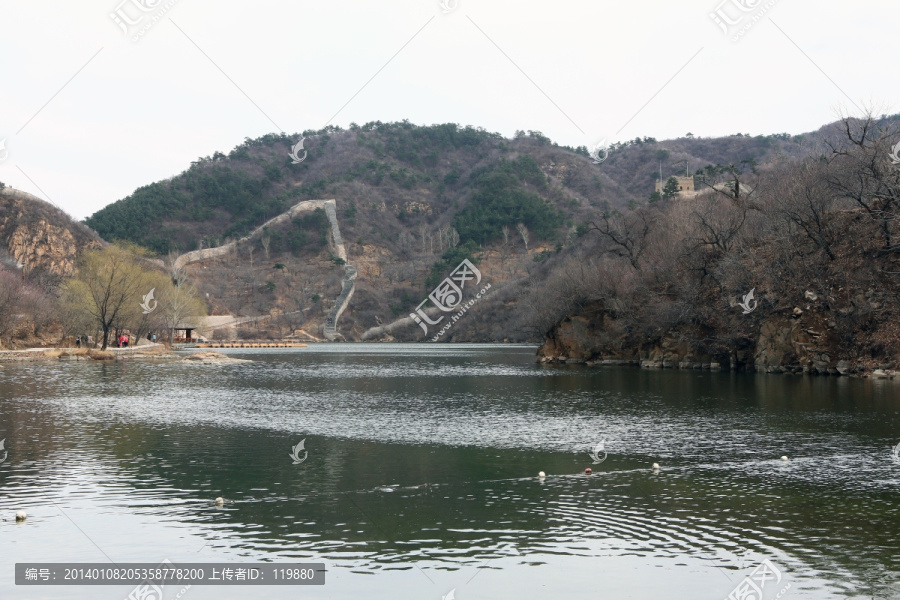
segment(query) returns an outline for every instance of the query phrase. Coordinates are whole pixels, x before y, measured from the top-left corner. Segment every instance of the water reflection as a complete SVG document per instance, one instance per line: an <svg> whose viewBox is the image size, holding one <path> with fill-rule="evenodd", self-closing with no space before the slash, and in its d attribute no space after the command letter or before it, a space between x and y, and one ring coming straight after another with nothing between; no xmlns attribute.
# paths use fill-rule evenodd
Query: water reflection
<svg viewBox="0 0 900 600"><path fill-rule="evenodd" d="M729 571L761 557L777 557L781 566L818 593L886 595L897 585L900 467L890 462L890 447L900 441L898 384L884 381L534 365L532 348L367 346L326 345L307 351L234 352L255 362L228 367L167 362L25 364L0 366L0 439L6 437L9 459L0 469L0 506L38 509L55 503L63 510L77 510L80 522L101 531L105 519L126 514L185 529L210 547L281 559L325 558L354 572L377 573L396 566L454 569L517 557L521 564L562 564L562 558L642 557L648 570L658 560L700 560ZM609 459L592 466L589 447L605 437ZM140 560L167 554L165 547L124 550ZM305 438L309 459L292 465L290 448ZM217 495L229 499L222 509L211 503ZM663 464L659 474L648 469L652 461ZM582 475L585 465L596 469L592 477Z"/></svg>

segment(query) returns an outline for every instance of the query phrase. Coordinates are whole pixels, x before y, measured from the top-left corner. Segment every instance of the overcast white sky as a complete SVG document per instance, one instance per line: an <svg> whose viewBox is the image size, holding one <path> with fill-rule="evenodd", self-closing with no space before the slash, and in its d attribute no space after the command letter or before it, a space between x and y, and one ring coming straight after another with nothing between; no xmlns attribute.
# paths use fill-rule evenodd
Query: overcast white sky
<svg viewBox="0 0 900 600"><path fill-rule="evenodd" d="M0 181L50 200L80 220L143 185L178 174L198 157L228 151L247 137L377 120L469 124L510 136L518 129L539 130L561 144L576 146L648 136L665 139L691 132L698 136L808 132L836 119L839 113L874 107L877 114L900 112L897 44L900 4L895 0L645 0L558 0L554 2L483 0L400 0L386 2L294 0L0 0L0 141ZM110 15L133 24L118 25Z"/></svg>

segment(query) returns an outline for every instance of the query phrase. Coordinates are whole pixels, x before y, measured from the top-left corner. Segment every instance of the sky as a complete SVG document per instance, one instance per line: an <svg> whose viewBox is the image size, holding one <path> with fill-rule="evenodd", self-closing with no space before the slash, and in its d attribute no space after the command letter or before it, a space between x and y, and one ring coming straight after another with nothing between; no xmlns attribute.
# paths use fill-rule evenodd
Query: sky
<svg viewBox="0 0 900 600"><path fill-rule="evenodd" d="M894 0L617 0L558 0L551 2L493 0L394 0L389 2L290 0L0 0L0 181L50 201L80 220L144 185L178 175L197 158L231 150L245 139L282 131L288 134L335 125L407 119L416 124L454 123L476 126L511 138L516 130L537 130L561 145L588 147L647 136L663 140L692 134L703 137L810 132L845 115L900 113L896 25L900 20L900 4Z"/></svg>

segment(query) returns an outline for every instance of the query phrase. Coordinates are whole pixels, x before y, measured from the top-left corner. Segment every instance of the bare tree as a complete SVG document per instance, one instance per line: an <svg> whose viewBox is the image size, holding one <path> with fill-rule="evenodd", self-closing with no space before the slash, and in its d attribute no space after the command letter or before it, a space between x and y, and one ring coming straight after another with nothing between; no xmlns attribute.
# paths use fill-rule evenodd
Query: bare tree
<svg viewBox="0 0 900 600"><path fill-rule="evenodd" d="M457 230L451 227L448 231L448 248L453 248L457 247L460 241L460 236Z"/></svg>
<svg viewBox="0 0 900 600"><path fill-rule="evenodd" d="M897 223L900 219L900 170L889 160L892 150L890 139L896 136L896 132L882 127L870 114L861 120L847 117L842 120L842 134L841 143L828 142L831 154L827 158L829 168L827 178L828 186L837 197L850 200L878 225L882 242L882 253L895 253L900 251L900 244L898 240Z"/></svg>
<svg viewBox="0 0 900 600"><path fill-rule="evenodd" d="M715 249L723 254L730 252L747 218L747 208L742 206L733 206L723 205L712 199L708 199L695 202L696 209L691 213L696 227L692 241L695 248L706 247Z"/></svg>
<svg viewBox="0 0 900 600"><path fill-rule="evenodd" d="M524 223L517 223L517 229L524 243L526 251L528 250L529 236L529 232L527 228Z"/></svg>
<svg viewBox="0 0 900 600"><path fill-rule="evenodd" d="M21 313L21 304L22 296L21 289L23 285L17 276L10 272L4 270L0 270L0 338L5 337L11 337L19 323L22 317Z"/></svg>
<svg viewBox="0 0 900 600"><path fill-rule="evenodd" d="M416 273L416 266L407 261L408 262L402 262L399 266L399 281L411 281L415 277Z"/></svg>
<svg viewBox="0 0 900 600"><path fill-rule="evenodd" d="M597 231L609 244L609 252L626 258L635 269L640 269L639 260L645 249L651 229L651 221L645 209L640 209L624 215L617 213L611 215L606 213L602 215L600 223L589 222L588 230Z"/></svg>
<svg viewBox="0 0 900 600"><path fill-rule="evenodd" d="M56 307L54 302L36 287L27 286L23 297L24 305L27 309L32 319L32 331L35 336L40 336L44 328L52 324L56 317Z"/></svg>
<svg viewBox="0 0 900 600"><path fill-rule="evenodd" d="M271 236L266 233L260 239L262 245L264 249L266 260L269 260L269 256L271 240Z"/></svg>
<svg viewBox="0 0 900 600"><path fill-rule="evenodd" d="M506 263L508 259L510 250L509 243L509 239L510 231L508 226L504 225L501 230L503 241L499 251L501 263L501 268L505 271L507 271L507 276L509 276L508 270L506 268Z"/></svg>
<svg viewBox="0 0 900 600"><path fill-rule="evenodd" d="M170 341L174 341L174 331L184 325L186 318L204 316L206 312L205 306L196 289L187 283L186 278L181 278L174 285L162 288L159 302L161 310L159 315L163 320L170 335ZM190 324L196 326L197 322Z"/></svg>
<svg viewBox="0 0 900 600"><path fill-rule="evenodd" d="M407 231L403 230L398 237L398 246L401 253L406 256L410 253L414 239Z"/></svg>
<svg viewBox="0 0 900 600"><path fill-rule="evenodd" d="M383 269L383 273L384 277L388 280L389 284L393 285L401 280L402 270L398 264L394 263L386 263Z"/></svg>
<svg viewBox="0 0 900 600"><path fill-rule="evenodd" d="M755 158L741 160L739 164L717 165L710 165L698 172L695 177L700 186L705 186L709 189L728 198L739 202L755 193L759 180L756 168L757 163ZM749 168L750 172L757 177L755 184L751 187L746 182L749 176L744 173L745 168Z"/></svg>
<svg viewBox="0 0 900 600"><path fill-rule="evenodd" d="M422 242L422 254L425 254L426 250L426 243L427 227L424 223L419 226L419 231Z"/></svg>
<svg viewBox="0 0 900 600"><path fill-rule="evenodd" d="M102 350L106 350L110 331L115 327L133 322L139 317L141 292L149 292L148 278L136 256L127 249L115 245L99 250L91 250L83 254L77 277L67 283L67 291L72 303L78 305L82 311L90 316L103 332ZM146 303L148 298L144 296Z"/></svg>
<svg viewBox="0 0 900 600"><path fill-rule="evenodd" d="M834 247L844 233L840 228L833 212L837 201L827 183L822 164L818 162L809 162L801 166L785 169L775 180L779 192L773 196L771 206L772 212L788 225L788 232L792 235L796 232L824 252L830 261L834 261L836 257Z"/></svg>

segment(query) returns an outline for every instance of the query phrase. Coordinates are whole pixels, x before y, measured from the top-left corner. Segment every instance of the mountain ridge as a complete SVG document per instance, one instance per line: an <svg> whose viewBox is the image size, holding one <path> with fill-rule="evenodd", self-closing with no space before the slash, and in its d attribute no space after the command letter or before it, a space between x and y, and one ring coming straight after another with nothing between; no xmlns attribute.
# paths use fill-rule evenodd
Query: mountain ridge
<svg viewBox="0 0 900 600"><path fill-rule="evenodd" d="M642 249L623 237L624 246L596 246L585 234L607 228L601 235L633 234L625 222L639 217L697 219L699 207L714 211L731 204L759 211L758 194L772 194L766 184L782 167L814 160L842 144L843 122L835 122L808 134L706 138L685 137L672 140L638 138L611 146L607 158L596 165L586 147L563 148L536 131L520 132L510 139L476 128L447 124L431 126L375 122L364 125L303 132L306 154L302 163L292 164L290 151L298 136L270 134L194 162L183 174L139 188L132 195L108 206L85 220L110 240L143 244L173 263L204 293L210 313L254 318L247 323L269 322L268 330L237 332L243 336L285 336L301 329L323 330L334 315L344 312L338 332L349 340L371 336L409 341L426 339L413 320L403 320L464 257L475 262L492 284L491 293L446 336L449 341L541 341L552 332L546 316L567 317L556 308L546 312L539 300L555 283L553 270L581 268L594 264L591 256L580 268L575 260L586 244L599 252L627 256L638 265ZM687 165L702 192L694 204L650 197L663 162L663 179ZM347 252L353 256L353 274L331 240L326 210L283 216L289 208L324 197L335 198L333 208ZM196 263L177 258L198 251ZM740 179L740 198L732 185ZM878 122L896 123L896 116Z"/></svg>

